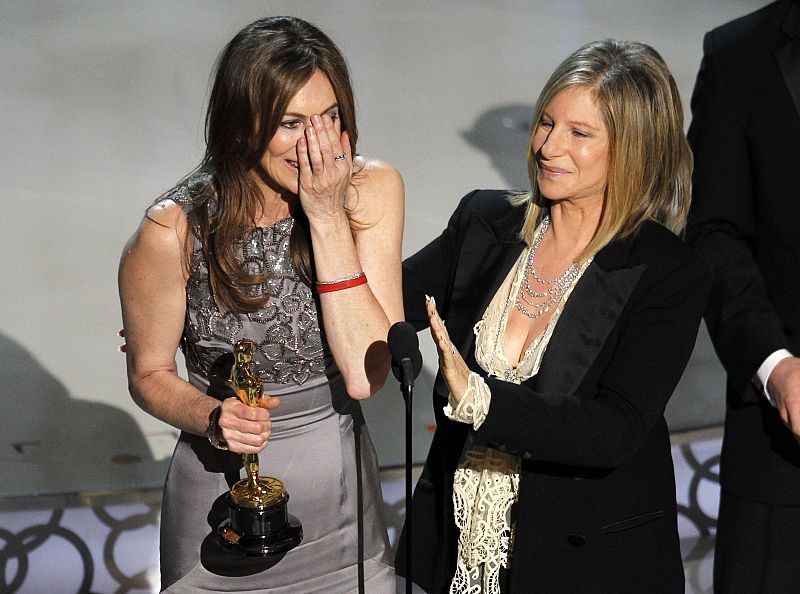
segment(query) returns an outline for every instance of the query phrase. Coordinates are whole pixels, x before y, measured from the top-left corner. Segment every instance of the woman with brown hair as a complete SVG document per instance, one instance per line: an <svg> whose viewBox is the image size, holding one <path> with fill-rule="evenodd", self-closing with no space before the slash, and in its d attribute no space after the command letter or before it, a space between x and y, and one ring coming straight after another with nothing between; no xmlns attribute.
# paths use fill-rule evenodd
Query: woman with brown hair
<svg viewBox="0 0 800 594"><path fill-rule="evenodd" d="M161 585L170 592L269 590L273 592L394 591L375 455L358 403L382 387L391 363L385 339L391 323L401 319L400 262L403 210L403 182L394 167L356 153L357 132L352 90L346 62L333 42L318 29L295 17L274 17L256 21L237 34L220 54L206 118L206 154L200 166L153 205L124 250L119 276L130 391L135 401L150 414L181 430L165 486L161 525ZM220 498L241 475L241 454L259 453L269 444L261 458L263 473L281 479L290 495L289 511L303 523L303 542L282 557L246 561L219 553L211 535L228 512ZM251 408L230 395L227 381L234 343L246 337L256 343L253 365L266 393L259 407ZM182 347L190 380L182 380L176 372L175 351Z"/></svg>
<svg viewBox="0 0 800 594"><path fill-rule="evenodd" d="M570 592L615 593L684 592L669 433L662 413L691 354L709 288L709 271L676 237L685 223L690 199L691 154L683 132L680 98L674 81L662 58L651 47L635 42L599 41L580 48L557 67L541 92L532 125L528 162L531 192L474 191L463 199L442 235L403 264L405 317L419 329L429 327L439 351L440 371L432 394L438 427L413 499L413 579L429 593ZM397 572L405 573L404 542L400 542Z"/></svg>

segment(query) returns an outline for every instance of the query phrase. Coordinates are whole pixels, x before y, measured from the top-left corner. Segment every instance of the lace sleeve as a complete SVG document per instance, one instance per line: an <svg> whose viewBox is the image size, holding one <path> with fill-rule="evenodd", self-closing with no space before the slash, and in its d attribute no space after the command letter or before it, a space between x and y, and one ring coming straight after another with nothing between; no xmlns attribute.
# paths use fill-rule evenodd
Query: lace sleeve
<svg viewBox="0 0 800 594"><path fill-rule="evenodd" d="M468 386L460 402L456 402L451 393L448 398L448 403L444 408L444 414L453 421L471 424L477 431L487 416L491 399L491 393L490 389L481 376L472 371L468 378Z"/></svg>

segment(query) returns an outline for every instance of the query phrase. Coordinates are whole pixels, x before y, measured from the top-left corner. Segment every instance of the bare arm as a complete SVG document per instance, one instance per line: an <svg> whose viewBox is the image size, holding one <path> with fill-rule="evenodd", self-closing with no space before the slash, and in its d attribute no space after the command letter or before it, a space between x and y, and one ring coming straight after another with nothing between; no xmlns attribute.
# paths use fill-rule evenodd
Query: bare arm
<svg viewBox="0 0 800 594"><path fill-rule="evenodd" d="M307 134L307 140L298 145L301 188L300 198L309 220L317 278L323 281L339 279L364 271L369 283L351 288L320 295L325 333L334 357L343 375L350 396L359 399L368 397L383 386L391 364L386 339L390 324L403 319L401 272L401 247L404 211L404 193L402 179L394 168L384 163L356 158L355 166L361 169L351 186L349 144L344 133L341 140L327 116L313 125L317 132ZM335 162L333 156L344 153L349 158L345 161ZM343 208L346 199L350 210Z"/></svg>
<svg viewBox="0 0 800 594"><path fill-rule="evenodd" d="M188 225L182 209L173 203L166 201L151 208L137 231L125 246L119 269L119 287L126 342L126 355L129 390L135 402L149 414L179 429L198 435L205 435L211 412L220 404L218 400L199 391L177 375L175 356L183 331L186 304L185 291L187 277L183 254ZM271 426L266 408L251 409L232 397L224 402L219 421L222 437L233 451L244 453L258 453L266 444ZM265 399L265 406L276 407L276 399Z"/></svg>

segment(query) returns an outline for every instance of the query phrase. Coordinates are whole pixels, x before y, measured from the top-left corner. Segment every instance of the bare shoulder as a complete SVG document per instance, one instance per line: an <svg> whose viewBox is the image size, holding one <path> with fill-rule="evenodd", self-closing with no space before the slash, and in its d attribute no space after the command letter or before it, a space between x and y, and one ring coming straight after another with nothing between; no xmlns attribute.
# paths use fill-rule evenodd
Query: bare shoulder
<svg viewBox="0 0 800 594"><path fill-rule="evenodd" d="M392 217L397 216L402 218L404 206L404 186L402 176L396 168L387 162L377 159L358 155L354 161L354 171L355 203L353 207L354 214L362 220L376 222L386 216Z"/></svg>
<svg viewBox="0 0 800 594"><path fill-rule="evenodd" d="M364 180L364 185L373 185L398 184L402 185L403 181L400 173L394 166L387 162L379 159L358 155L354 161L354 168L357 175L363 176Z"/></svg>
<svg viewBox="0 0 800 594"><path fill-rule="evenodd" d="M142 259L151 263L179 260L183 258L189 227L186 215L182 207L171 199L164 199L154 204L146 211L138 228L128 241L122 255L123 265L127 259L139 263Z"/></svg>
<svg viewBox="0 0 800 594"><path fill-rule="evenodd" d="M176 232L186 231L187 227L187 217L183 207L170 198L166 198L157 202L148 208L142 222L143 225L148 222L153 223L159 227L171 229Z"/></svg>

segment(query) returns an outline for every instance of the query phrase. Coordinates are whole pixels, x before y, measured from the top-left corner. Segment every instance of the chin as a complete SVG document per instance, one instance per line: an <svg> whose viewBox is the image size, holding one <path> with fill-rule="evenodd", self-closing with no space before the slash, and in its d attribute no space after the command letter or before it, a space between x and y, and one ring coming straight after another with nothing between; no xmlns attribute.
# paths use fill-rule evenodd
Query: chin
<svg viewBox="0 0 800 594"><path fill-rule="evenodd" d="M299 179L280 179L276 181L276 185L282 190L291 194L296 195L299 193Z"/></svg>
<svg viewBox="0 0 800 594"><path fill-rule="evenodd" d="M559 189L559 188L547 183L539 183L538 185L539 191L541 195L550 200L559 200L563 198L565 193Z"/></svg>

